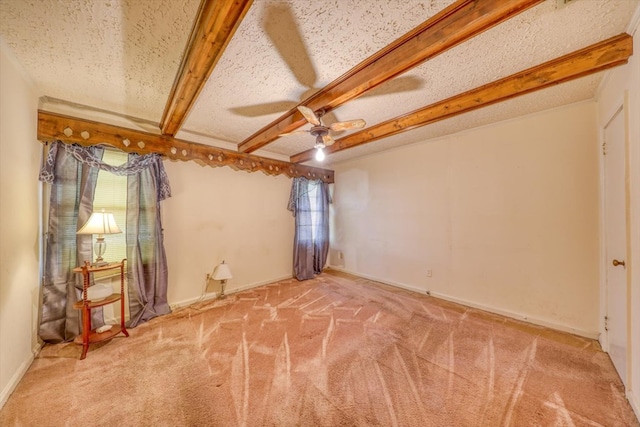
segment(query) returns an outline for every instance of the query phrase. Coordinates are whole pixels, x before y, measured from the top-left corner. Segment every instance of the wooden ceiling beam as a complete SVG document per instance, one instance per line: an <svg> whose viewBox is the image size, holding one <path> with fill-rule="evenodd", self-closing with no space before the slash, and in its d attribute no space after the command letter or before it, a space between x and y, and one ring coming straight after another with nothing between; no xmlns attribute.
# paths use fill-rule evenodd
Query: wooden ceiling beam
<svg viewBox="0 0 640 427"><path fill-rule="evenodd" d="M38 140L45 142L60 140L66 143L75 143L85 146L106 144L127 152L134 152L140 154L157 153L173 160L195 161L200 164L215 167L228 166L236 170L243 170L249 172L261 171L268 175L285 175L292 178L302 176L312 179L320 179L328 183L334 183L334 172L330 170L306 166L233 151L202 144L185 141L168 136L155 134L39 110L38 115Z"/></svg>
<svg viewBox="0 0 640 427"><path fill-rule="evenodd" d="M459 44L541 2L543 0L459 0L361 63L301 103L315 111L323 109L327 112L357 97L429 59ZM302 115L294 108L289 111L239 144L239 152L252 152L274 141L280 134L292 131L306 123Z"/></svg>
<svg viewBox="0 0 640 427"><path fill-rule="evenodd" d="M163 134L174 136L178 132L195 102L197 98L240 23L251 6L253 0L202 0L199 11L186 48L184 56L174 83L160 123L160 127Z"/></svg>
<svg viewBox="0 0 640 427"><path fill-rule="evenodd" d="M627 34L622 34L518 73L401 116L370 127L336 140L334 144L324 149L326 155L387 137L480 108L588 75L627 63L633 52L633 38ZM311 160L316 152L312 149L292 156L290 160L295 164Z"/></svg>

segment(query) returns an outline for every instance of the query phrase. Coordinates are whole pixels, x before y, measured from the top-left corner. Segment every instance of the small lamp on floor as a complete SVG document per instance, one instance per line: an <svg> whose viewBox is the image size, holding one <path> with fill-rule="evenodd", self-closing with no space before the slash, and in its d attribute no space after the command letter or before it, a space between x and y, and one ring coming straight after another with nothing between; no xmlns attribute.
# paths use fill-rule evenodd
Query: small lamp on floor
<svg viewBox="0 0 640 427"><path fill-rule="evenodd" d="M231 279L232 275L228 263L227 265L224 260L222 263L217 266L215 271L213 275L213 280L221 280L221 292L219 296L220 300L226 298L225 292L226 280Z"/></svg>
<svg viewBox="0 0 640 427"><path fill-rule="evenodd" d="M103 260L102 256L105 252L107 246L104 240L104 234L113 234L122 233L122 232L116 223L112 213L105 212L104 209L100 212L93 212L88 220L77 232L77 234L97 234L96 241L94 245L94 250L96 257L96 261L91 265L96 266L100 266L108 264Z"/></svg>

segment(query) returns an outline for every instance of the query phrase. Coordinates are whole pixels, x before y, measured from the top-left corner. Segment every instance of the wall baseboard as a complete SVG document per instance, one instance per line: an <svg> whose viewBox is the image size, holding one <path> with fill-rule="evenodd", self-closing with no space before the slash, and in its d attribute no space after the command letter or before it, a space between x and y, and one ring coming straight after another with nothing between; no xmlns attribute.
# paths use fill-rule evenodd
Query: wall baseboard
<svg viewBox="0 0 640 427"><path fill-rule="evenodd" d="M235 293L258 287L283 280L289 279L293 277L292 275L288 275L249 284L241 286L230 290L226 290L226 295L231 295ZM170 302L170 306L173 310L179 308L185 307L194 303L199 302L205 301L217 298L218 294L217 292L211 292L198 297L175 302Z"/></svg>
<svg viewBox="0 0 640 427"><path fill-rule="evenodd" d="M277 282L284 280L290 279L294 276L290 275L285 275L287 276L282 276L277 278L271 279L264 281L258 282L251 284L245 285L238 288L233 289L228 293L230 294L251 289L262 286Z"/></svg>
<svg viewBox="0 0 640 427"><path fill-rule="evenodd" d="M22 363L16 371L13 376L4 388L0 393L0 409L2 409L13 392L29 368L42 347L42 344L38 344L32 351L31 355Z"/></svg>
<svg viewBox="0 0 640 427"><path fill-rule="evenodd" d="M633 390L628 390L627 393L627 398L635 414L637 419L640 421L640 396L636 395Z"/></svg>
<svg viewBox="0 0 640 427"><path fill-rule="evenodd" d="M428 295L441 299L478 309L522 321L560 331L569 333L591 339L598 340L600 335L598 331L588 331L575 328L565 325L519 313L514 312L507 310L482 304L441 293L430 291ZM343 268L334 266L330 266L330 268L374 281L423 294L425 294L425 290L409 285L369 276Z"/></svg>

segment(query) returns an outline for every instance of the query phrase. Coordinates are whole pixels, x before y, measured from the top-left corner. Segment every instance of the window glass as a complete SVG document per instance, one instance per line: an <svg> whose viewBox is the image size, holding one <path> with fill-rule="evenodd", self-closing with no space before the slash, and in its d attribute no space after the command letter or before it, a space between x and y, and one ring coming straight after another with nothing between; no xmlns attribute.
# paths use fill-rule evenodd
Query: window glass
<svg viewBox="0 0 640 427"><path fill-rule="evenodd" d="M127 187L127 176L121 176L115 175L107 171L99 170L95 192L93 206L93 211L99 211L103 209L107 212L113 213L116 223L123 233L115 234L105 235L105 240L107 248L103 257L106 262L116 262L120 261L126 257L126 221ZM127 162L128 158L127 153L110 149L105 149L103 157L103 161L108 164L116 166Z"/></svg>
<svg viewBox="0 0 640 427"><path fill-rule="evenodd" d="M318 202L318 186L317 182L310 182L308 188L308 195L310 203L309 203L311 214L311 227L312 241L316 241L317 238L316 233L320 230L317 230L320 219L322 214L321 209Z"/></svg>

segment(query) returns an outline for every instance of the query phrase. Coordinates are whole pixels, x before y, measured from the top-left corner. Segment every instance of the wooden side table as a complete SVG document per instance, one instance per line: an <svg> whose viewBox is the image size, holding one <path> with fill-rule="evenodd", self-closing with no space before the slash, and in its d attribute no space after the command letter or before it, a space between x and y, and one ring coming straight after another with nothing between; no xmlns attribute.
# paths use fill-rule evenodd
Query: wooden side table
<svg viewBox="0 0 640 427"><path fill-rule="evenodd" d="M78 301L74 304L74 308L82 310L82 323L83 327L82 334L75 338L74 343L83 345L81 360L85 358L90 344L107 340L122 332L127 338L129 335L125 327L124 282L124 267L126 259L124 259L120 262L112 263L100 266L93 266L87 260L83 266L76 268L72 271L83 274L83 295L82 300ZM120 293L114 293L107 297L96 301L87 300L87 290L90 285L90 276L92 273L110 270L120 269ZM108 330L102 333L92 330L91 321L91 310L95 308L115 303L120 300L120 314L121 318L120 325L114 325Z"/></svg>

